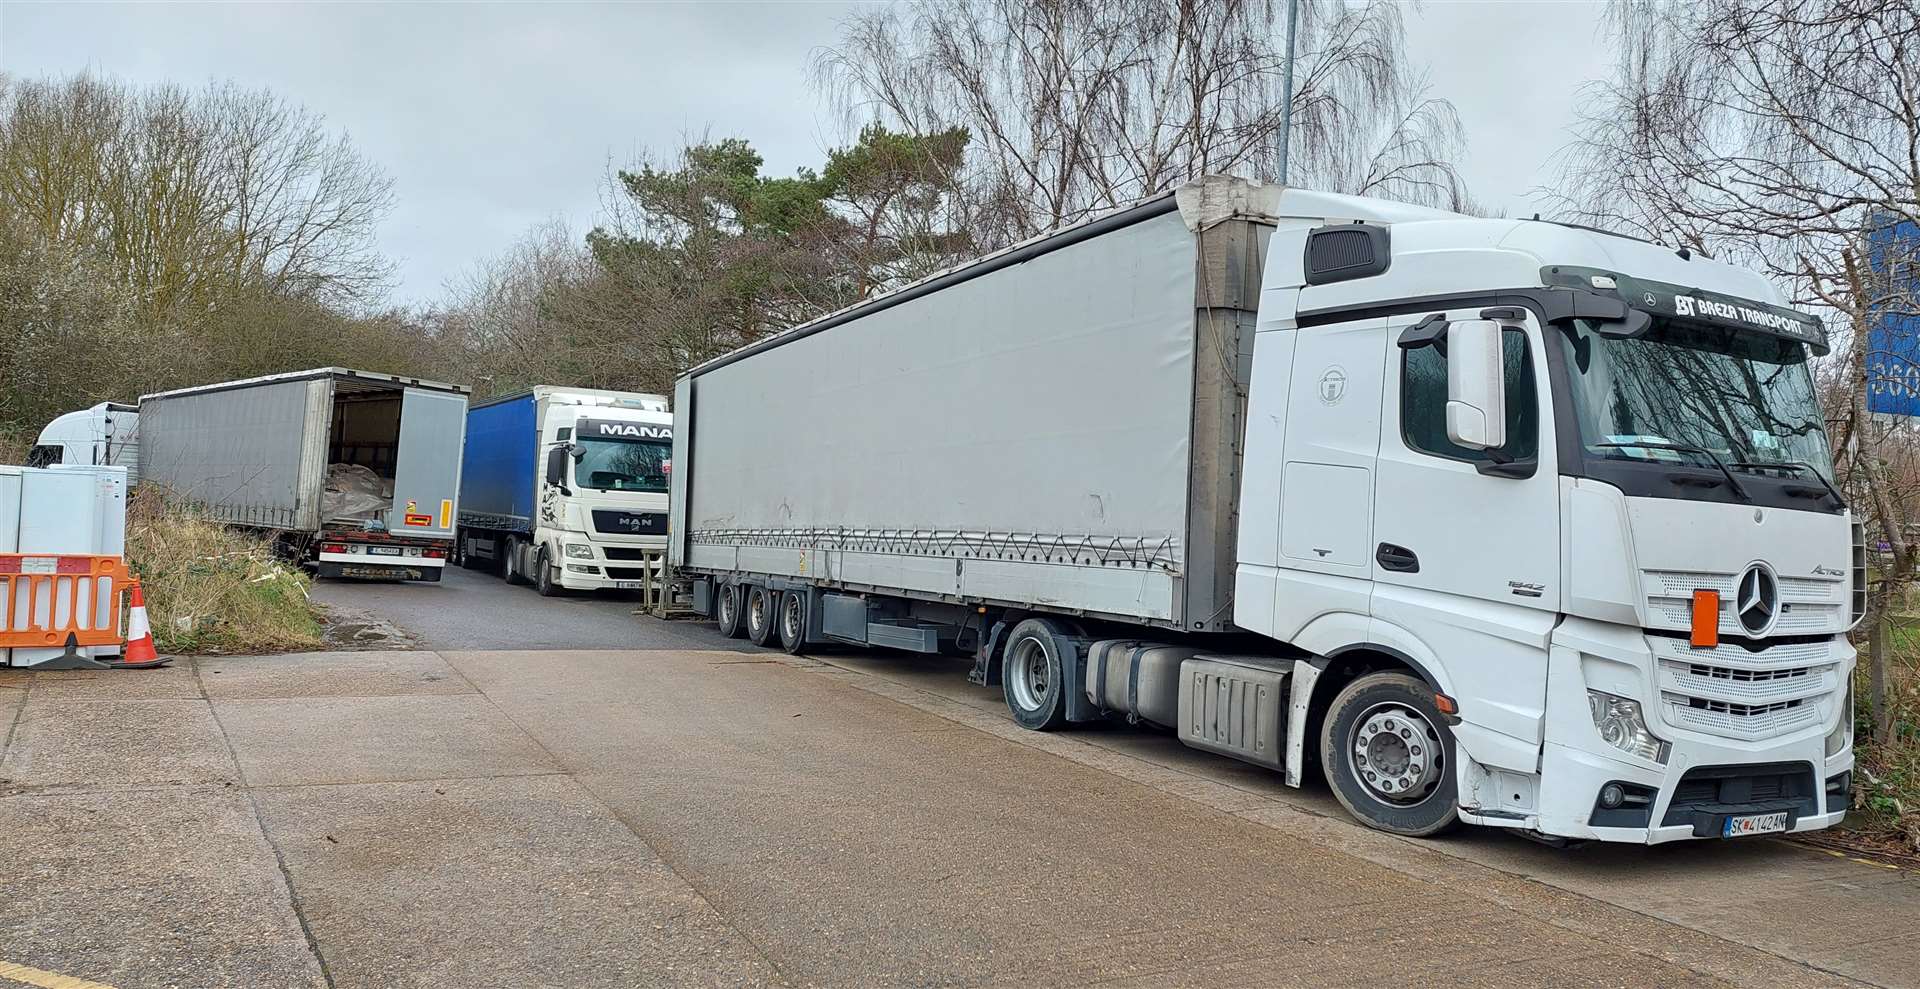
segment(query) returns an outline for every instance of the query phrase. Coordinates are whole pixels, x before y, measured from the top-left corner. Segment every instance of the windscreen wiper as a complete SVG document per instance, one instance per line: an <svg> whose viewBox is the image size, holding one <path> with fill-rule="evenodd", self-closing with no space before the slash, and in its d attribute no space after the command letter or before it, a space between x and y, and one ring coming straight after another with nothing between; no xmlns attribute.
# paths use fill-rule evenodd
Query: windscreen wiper
<svg viewBox="0 0 1920 989"><path fill-rule="evenodd" d="M1719 469L1728 482L1730 490L1742 500L1752 502L1752 497L1740 484L1726 463L1710 450L1697 446L1667 442L1610 442L1587 445L1596 448L1639 449L1666 449L1703 456Z"/></svg>
<svg viewBox="0 0 1920 989"><path fill-rule="evenodd" d="M1839 507L1845 508L1847 503L1844 497L1823 473L1809 463L1797 461L1762 462L1744 461L1737 461L1728 465L1734 468L1747 469L1782 469L1803 470L1812 476L1823 486Z"/></svg>

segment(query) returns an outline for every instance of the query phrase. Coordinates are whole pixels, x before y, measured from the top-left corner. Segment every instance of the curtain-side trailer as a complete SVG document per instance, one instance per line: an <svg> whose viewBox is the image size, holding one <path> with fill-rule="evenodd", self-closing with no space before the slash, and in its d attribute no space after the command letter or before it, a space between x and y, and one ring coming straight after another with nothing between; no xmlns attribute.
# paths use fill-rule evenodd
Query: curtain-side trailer
<svg viewBox="0 0 1920 989"><path fill-rule="evenodd" d="M957 268L693 368L677 382L670 555L724 631L800 651L815 640L974 654L974 681L1000 689L1016 722L1042 731L1117 715L1161 725L1185 743L1282 771L1293 786L1315 765L1346 808L1375 828L1424 836L1464 821L1559 840L1661 841L1820 829L1845 815L1852 767L1849 629L1862 614L1865 555L1832 469L1807 358L1828 348L1819 321L1788 308L1762 276L1657 244L1549 222L1475 218L1399 204L1210 178Z"/></svg>
<svg viewBox="0 0 1920 989"><path fill-rule="evenodd" d="M285 549L324 577L439 581L454 533L468 390L463 386L349 369L332 367L201 386L141 397L142 481L163 488L168 500L219 521L273 532Z"/></svg>

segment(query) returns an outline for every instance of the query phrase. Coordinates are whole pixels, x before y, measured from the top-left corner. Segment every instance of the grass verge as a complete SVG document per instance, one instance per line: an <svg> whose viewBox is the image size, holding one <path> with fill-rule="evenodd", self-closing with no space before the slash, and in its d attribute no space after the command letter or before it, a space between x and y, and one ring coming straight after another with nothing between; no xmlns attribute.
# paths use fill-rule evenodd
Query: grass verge
<svg viewBox="0 0 1920 989"><path fill-rule="evenodd" d="M1876 840L1909 856L1920 851L1920 619L1896 615L1888 637L1888 706L1892 713L1892 729L1886 738L1875 738L1871 693L1870 669L1864 627L1860 635L1861 660L1856 669L1854 686L1856 757L1854 811L1847 824L1854 833Z"/></svg>
<svg viewBox="0 0 1920 989"><path fill-rule="evenodd" d="M145 601L160 653L266 653L320 648L323 642L319 609L310 601L308 577L275 555L268 543L257 535L163 507L157 498L139 492L129 501L127 556L143 583Z"/></svg>

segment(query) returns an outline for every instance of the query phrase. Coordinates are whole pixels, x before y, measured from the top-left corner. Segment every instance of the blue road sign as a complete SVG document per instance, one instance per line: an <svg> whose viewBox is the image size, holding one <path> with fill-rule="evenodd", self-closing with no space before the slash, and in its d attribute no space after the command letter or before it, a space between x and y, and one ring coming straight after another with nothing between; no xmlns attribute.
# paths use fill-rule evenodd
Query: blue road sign
<svg viewBox="0 0 1920 989"><path fill-rule="evenodd" d="M1868 234L1870 269L1887 279L1891 301L1882 305L1869 325L1866 361L1869 412L1909 416L1920 415L1920 307L1914 304L1920 297L1920 264L1916 264L1916 253L1920 253L1920 226L1910 221L1871 223Z"/></svg>

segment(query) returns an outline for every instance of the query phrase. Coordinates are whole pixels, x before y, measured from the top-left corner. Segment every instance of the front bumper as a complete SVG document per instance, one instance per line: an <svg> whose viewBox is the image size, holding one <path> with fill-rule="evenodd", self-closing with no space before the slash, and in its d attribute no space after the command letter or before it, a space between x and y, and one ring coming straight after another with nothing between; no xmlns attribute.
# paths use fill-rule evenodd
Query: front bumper
<svg viewBox="0 0 1920 989"><path fill-rule="evenodd" d="M1661 652L1672 653L1671 641L1653 641L1638 629L1569 618L1555 631L1549 657L1547 713L1539 770L1537 802L1515 813L1468 820L1533 830L1557 837L1651 844L1723 836L1726 818L1785 812L1788 833L1822 829L1838 823L1848 810L1854 757L1850 743L1827 756L1828 734L1849 715L1842 700L1855 660L1853 648L1837 636L1820 657L1769 662L1770 649L1752 655L1757 684L1790 682L1767 679L1783 666L1825 671L1827 692L1801 702L1818 708L1818 717L1778 721L1781 733L1774 737L1741 738L1715 734L1676 722L1696 711L1673 698L1675 681L1663 671ZM1626 753L1601 739L1587 706L1589 688L1639 700L1651 731L1670 745L1665 763ZM1635 799L1621 808L1602 807L1598 797L1609 782L1618 784ZM1705 654L1687 654L1703 665L1728 661Z"/></svg>
<svg viewBox="0 0 1920 989"><path fill-rule="evenodd" d="M564 557L558 561L558 584L570 590L640 590L648 580L657 585L666 574L664 539L656 544L586 542L593 550L592 558ZM567 540L580 545L580 536Z"/></svg>
<svg viewBox="0 0 1920 989"><path fill-rule="evenodd" d="M1558 837L1650 844L1721 836L1726 817L1787 812L1788 833L1824 829L1844 819L1850 796L1843 785L1840 793L1826 793L1828 780L1847 778L1854 764L1850 747L1830 759L1825 758L1821 736L1809 741L1762 748L1736 748L1676 743L1667 767L1649 766L1551 742L1543 748L1540 813L1535 830ZM1598 794L1609 783L1633 784L1654 791L1651 803L1645 810L1645 824L1621 826L1596 823ZM1734 799L1704 798L1710 784L1730 792L1753 781L1785 780L1804 773L1808 793L1779 794L1799 788L1767 786L1765 793L1728 794ZM1690 770L1715 776L1689 775Z"/></svg>

